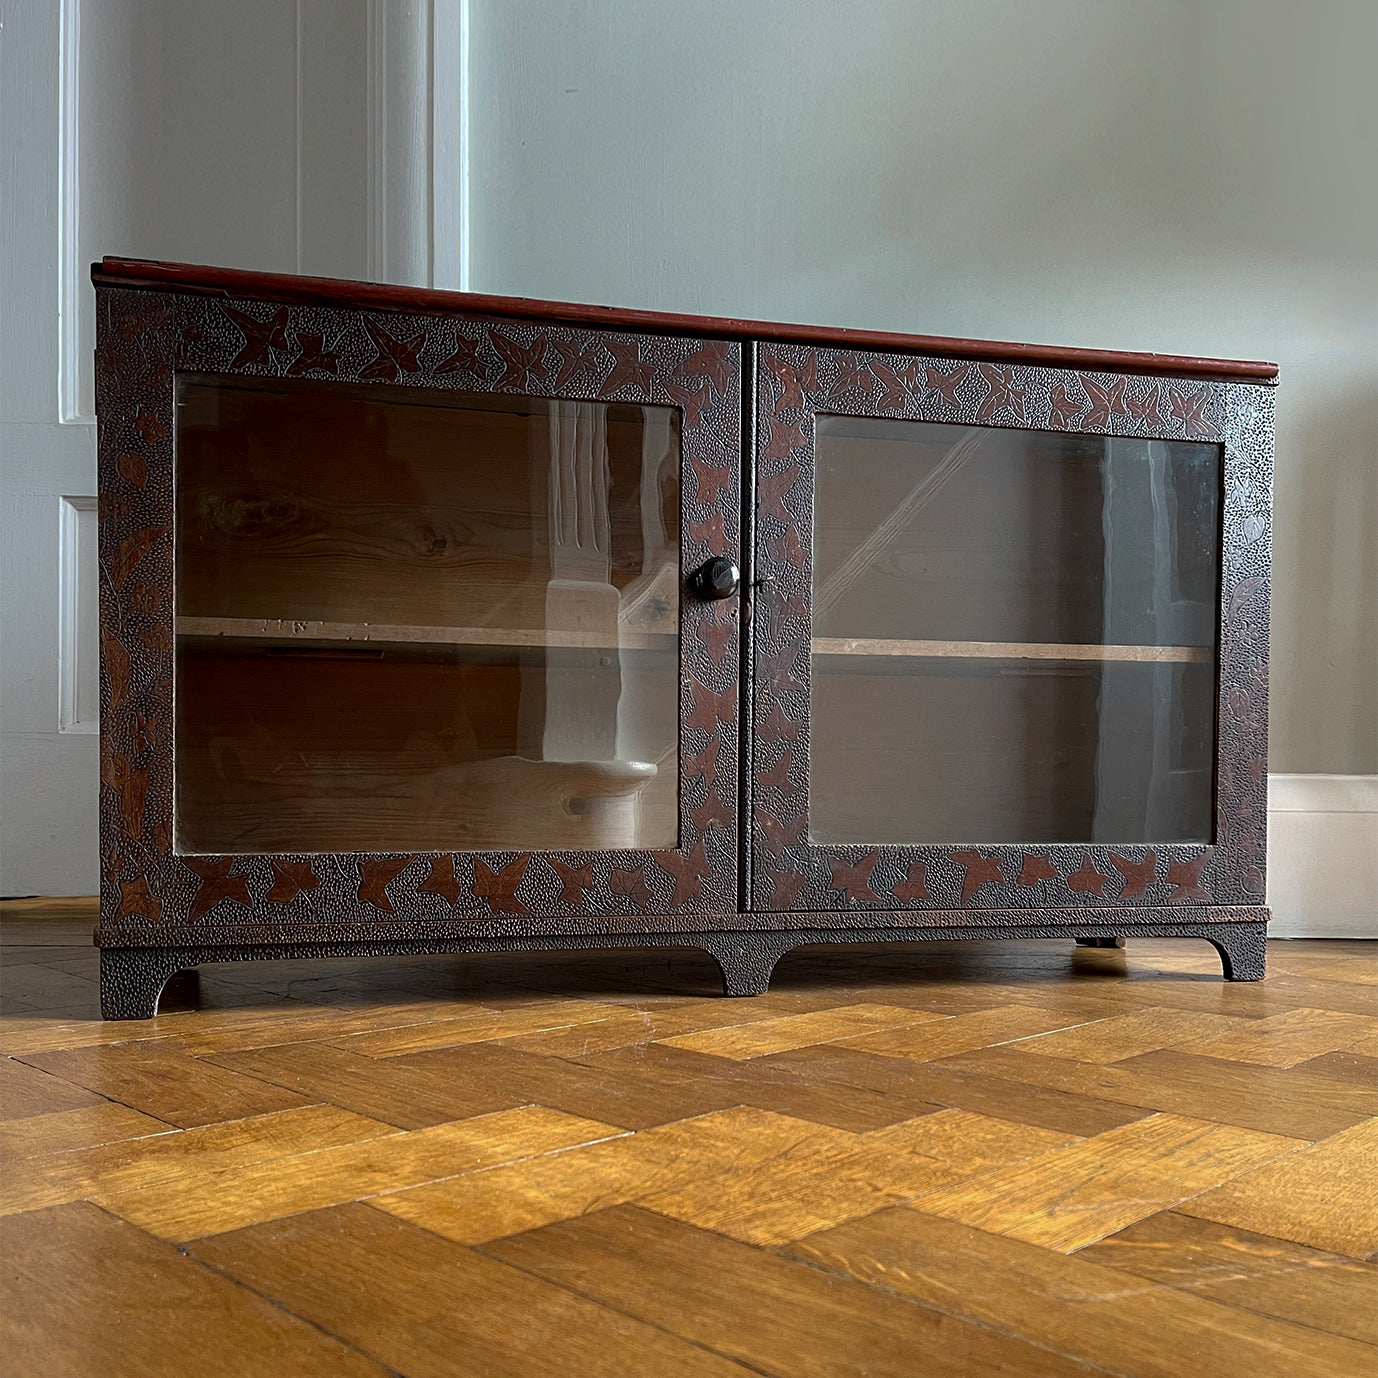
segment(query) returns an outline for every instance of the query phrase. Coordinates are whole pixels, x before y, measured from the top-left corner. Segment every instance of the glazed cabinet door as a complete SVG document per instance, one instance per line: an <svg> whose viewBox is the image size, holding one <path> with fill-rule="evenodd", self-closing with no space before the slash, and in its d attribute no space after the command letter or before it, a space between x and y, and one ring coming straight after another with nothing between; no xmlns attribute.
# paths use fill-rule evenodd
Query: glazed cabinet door
<svg viewBox="0 0 1378 1378"><path fill-rule="evenodd" d="M968 909L1002 915L1008 925L1024 910L1261 903L1265 723L1267 446L1271 397L1267 388L763 344L758 378L752 891L756 909L899 913L905 922L969 922Z"/></svg>
<svg viewBox="0 0 1378 1378"><path fill-rule="evenodd" d="M735 584L694 577L711 560L740 560L739 347L734 344L503 321L110 292L103 317L102 466L111 505L105 524L108 693L106 823L111 914L119 923L243 929L246 938L365 931L422 937L458 918L500 932L568 931L571 919L663 916L671 926L737 910L739 620Z"/></svg>

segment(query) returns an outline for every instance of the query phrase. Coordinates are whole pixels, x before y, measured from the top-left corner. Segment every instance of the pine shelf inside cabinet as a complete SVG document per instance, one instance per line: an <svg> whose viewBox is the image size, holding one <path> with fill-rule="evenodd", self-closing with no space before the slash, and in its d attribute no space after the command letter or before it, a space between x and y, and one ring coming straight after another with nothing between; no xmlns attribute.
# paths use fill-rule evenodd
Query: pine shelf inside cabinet
<svg viewBox="0 0 1378 1378"><path fill-rule="evenodd" d="M308 620L178 616L175 625L179 637L213 638L307 648L316 645L371 646L557 648L628 650L669 650L675 645L675 632L620 629L614 639L606 630L588 631L530 628L464 627Z"/></svg>
<svg viewBox="0 0 1378 1378"><path fill-rule="evenodd" d="M814 656L836 656L993 659L1106 662L1207 663L1213 658L1213 648L1199 646L1086 644L814 637L811 644Z"/></svg>

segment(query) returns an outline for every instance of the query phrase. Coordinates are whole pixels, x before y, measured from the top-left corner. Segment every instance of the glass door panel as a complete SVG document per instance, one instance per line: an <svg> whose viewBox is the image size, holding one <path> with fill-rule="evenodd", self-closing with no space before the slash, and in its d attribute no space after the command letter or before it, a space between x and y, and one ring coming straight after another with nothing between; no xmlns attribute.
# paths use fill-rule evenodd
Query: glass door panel
<svg viewBox="0 0 1378 1378"><path fill-rule="evenodd" d="M680 411L667 407L274 380L181 377L177 388L177 484L175 846L182 853L668 849L678 845Z"/></svg>
<svg viewBox="0 0 1378 1378"><path fill-rule="evenodd" d="M1222 453L1218 445L820 415L815 428L809 842L821 844L1040 843L1209 841L1212 835L1216 626Z"/></svg>

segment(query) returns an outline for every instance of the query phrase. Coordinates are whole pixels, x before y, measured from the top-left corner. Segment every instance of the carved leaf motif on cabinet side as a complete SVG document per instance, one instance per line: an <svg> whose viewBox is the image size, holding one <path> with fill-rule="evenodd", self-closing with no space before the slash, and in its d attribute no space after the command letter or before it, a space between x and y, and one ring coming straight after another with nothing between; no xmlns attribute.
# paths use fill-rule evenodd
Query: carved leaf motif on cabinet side
<svg viewBox="0 0 1378 1378"><path fill-rule="evenodd" d="M793 763L793 749L786 744L780 757L772 767L759 773L758 781L761 785L789 791L793 788L790 776L790 768Z"/></svg>
<svg viewBox="0 0 1378 1378"><path fill-rule="evenodd" d="M636 903L643 906L649 903L651 893L642 868L613 870L610 875L610 887L613 893L629 897Z"/></svg>
<svg viewBox="0 0 1378 1378"><path fill-rule="evenodd" d="M859 390L868 397L874 395L877 385L877 379L866 362L848 359L841 361L839 374L829 393L829 400L833 400L854 389Z"/></svg>
<svg viewBox="0 0 1378 1378"><path fill-rule="evenodd" d="M709 554L722 554L726 546L726 538L722 511L714 511L706 521L691 520L687 525L691 539L707 548Z"/></svg>
<svg viewBox="0 0 1378 1378"><path fill-rule="evenodd" d="M771 874L772 888L771 903L780 909L785 909L793 902L804 883L805 878L803 874L797 871L776 871Z"/></svg>
<svg viewBox="0 0 1378 1378"><path fill-rule="evenodd" d="M313 371L324 372L336 376L339 365L339 353L332 347L327 347L324 334L299 331L294 335L300 351L287 369L288 376L300 376Z"/></svg>
<svg viewBox="0 0 1378 1378"><path fill-rule="evenodd" d="M435 375L464 374L478 381L486 379L488 372L488 363L480 357L478 341L459 334L453 351L435 366L434 371Z"/></svg>
<svg viewBox="0 0 1378 1378"><path fill-rule="evenodd" d="M490 333L491 342L505 369L497 381L497 387L528 390L547 379L548 371L543 362L546 346L545 334L537 334L530 345L522 345L518 340L505 336L495 330Z"/></svg>
<svg viewBox="0 0 1378 1378"><path fill-rule="evenodd" d="M121 896L116 914L117 918L130 914L156 921L162 919L162 901L151 893L145 876L139 876L131 881L119 881Z"/></svg>
<svg viewBox="0 0 1378 1378"><path fill-rule="evenodd" d="M653 860L673 879L674 887L670 902L672 906L685 903L701 895L703 879L707 876L709 868L707 863L704 843L702 838L688 855L672 853L657 853Z"/></svg>
<svg viewBox="0 0 1378 1378"><path fill-rule="evenodd" d="M695 454L690 454L690 462L696 478L696 495L699 502L706 505L711 505L717 502L719 494L728 483L729 475L725 465L711 463Z"/></svg>
<svg viewBox="0 0 1378 1378"><path fill-rule="evenodd" d="M686 765L685 774L687 778L700 777L711 782L714 777L720 745L718 736L710 736L708 743L702 751L690 759Z"/></svg>
<svg viewBox="0 0 1378 1378"><path fill-rule="evenodd" d="M561 882L560 902L574 908L578 908L583 904L585 891L593 886L592 862L586 862L577 868L554 857L546 858Z"/></svg>
<svg viewBox="0 0 1378 1378"><path fill-rule="evenodd" d="M1079 868L1067 876L1066 881L1071 892L1092 894L1104 896L1104 887L1109 877L1099 872L1093 863L1089 851L1084 856Z"/></svg>
<svg viewBox="0 0 1378 1378"><path fill-rule="evenodd" d="M474 893L487 900L491 908L497 912L522 915L531 913L525 904L515 893L522 880L529 860L529 854L522 854L496 872L480 858L475 861L475 874Z"/></svg>
<svg viewBox="0 0 1378 1378"><path fill-rule="evenodd" d="M411 862L412 858L408 856L399 858L375 857L362 859L359 864L360 878L358 898L384 913L391 914L395 912L387 887Z"/></svg>
<svg viewBox="0 0 1378 1378"><path fill-rule="evenodd" d="M778 518L788 526L795 520L784 504L784 497L793 487L801 471L798 464L789 464L777 474L761 475L758 479L758 513Z"/></svg>
<svg viewBox="0 0 1378 1378"><path fill-rule="evenodd" d="M1211 903L1212 896L1201 884L1201 873L1207 858L1206 853L1192 860L1171 862L1166 879L1174 888L1167 898L1173 903L1196 902Z"/></svg>
<svg viewBox="0 0 1378 1378"><path fill-rule="evenodd" d="M729 367L726 352L720 345L705 344L686 357L679 370L682 376L688 378L706 375L720 394L726 391L729 378Z"/></svg>
<svg viewBox="0 0 1378 1378"><path fill-rule="evenodd" d="M711 405L713 393L709 384L705 383L697 389L693 391L667 379L664 386L669 396L684 409L686 426L698 426L702 423L705 410Z"/></svg>
<svg viewBox="0 0 1378 1378"><path fill-rule="evenodd" d="M1056 881L1060 875L1046 856L1026 853L1016 882L1023 888L1033 888L1045 881Z"/></svg>
<svg viewBox="0 0 1378 1378"><path fill-rule="evenodd" d="M244 339L243 347L231 362L230 369L236 369L250 365L272 366L273 360L270 351L285 351L289 348L287 338L288 309L282 306L266 321L260 321L247 313L229 305L220 308Z"/></svg>
<svg viewBox="0 0 1378 1378"><path fill-rule="evenodd" d="M925 369L924 379L926 387L934 393L939 400L955 409L961 406L958 390L967 377L969 370L967 366L959 366L950 370L943 370L930 366Z"/></svg>
<svg viewBox="0 0 1378 1378"><path fill-rule="evenodd" d="M807 448L808 440L801 421L783 421L773 417L767 418L768 436L763 451L765 457L775 459L787 459L794 450Z"/></svg>
<svg viewBox="0 0 1378 1378"><path fill-rule="evenodd" d="M1131 416L1142 423L1146 428L1155 430L1165 428L1166 422L1161 411L1161 390L1158 384L1150 381L1147 385L1146 395L1142 398L1128 397L1126 401L1127 410Z"/></svg>
<svg viewBox="0 0 1378 1378"><path fill-rule="evenodd" d="M951 852L948 858L965 868L961 899L966 901L973 897L982 885L989 883L1004 884L1004 877L999 866L998 858L988 857L978 851L969 849Z"/></svg>
<svg viewBox="0 0 1378 1378"><path fill-rule="evenodd" d="M1056 426L1065 427L1077 421L1086 405L1085 399L1072 395L1066 385L1060 381L1052 385L1050 391L1050 423Z"/></svg>
<svg viewBox="0 0 1378 1378"><path fill-rule="evenodd" d="M1215 435L1215 428L1207 419L1205 414L1210 395L1206 389L1199 389L1189 393L1176 387L1169 387L1169 406L1173 418L1181 423L1185 434L1194 438L1205 438Z"/></svg>
<svg viewBox="0 0 1378 1378"><path fill-rule="evenodd" d="M1148 849L1144 858L1140 861L1134 861L1115 853L1110 853L1110 859L1125 879L1119 895L1119 899L1133 899L1142 898L1146 893L1148 886L1154 883L1156 879L1157 859L1155 849Z"/></svg>
<svg viewBox="0 0 1378 1378"><path fill-rule="evenodd" d="M1020 422L1026 421L1025 406L1025 388L1016 385L1013 368L1003 368L982 362L977 365L979 376L987 383L987 392L978 407L976 418L978 422L990 421L1004 411L1008 411Z"/></svg>
<svg viewBox="0 0 1378 1378"><path fill-rule="evenodd" d="M1128 380L1121 376L1113 378L1108 385L1103 386L1083 373L1079 379L1091 403L1090 409L1082 419L1082 425L1088 429L1101 430L1109 428L1116 417L1128 417L1125 396Z"/></svg>
<svg viewBox="0 0 1378 1378"><path fill-rule="evenodd" d="M720 722L734 720L736 715L737 685L732 683L724 691L716 691L695 680L690 687L693 706L690 712L684 719L684 726L705 728L711 731L715 730Z"/></svg>
<svg viewBox="0 0 1378 1378"><path fill-rule="evenodd" d="M454 857L448 854L442 854L431 859L428 877L417 885L417 892L434 894L446 900L452 907L456 905L463 890L455 870Z"/></svg>
<svg viewBox="0 0 1378 1378"><path fill-rule="evenodd" d="M246 876L231 874L235 859L231 857L211 858L184 857L183 864L201 879L189 913L189 921L194 922L222 902L228 900L247 908L252 905Z"/></svg>
<svg viewBox="0 0 1378 1378"><path fill-rule="evenodd" d="M912 902L918 900L927 900L931 898L926 883L926 863L922 860L918 860L911 865L905 878L890 888L895 898L903 902Z"/></svg>
<svg viewBox="0 0 1378 1378"><path fill-rule="evenodd" d="M270 862L274 880L265 895L266 900L281 904L291 903L300 893L316 890L321 883L310 861L292 861L274 858Z"/></svg>
<svg viewBox="0 0 1378 1378"><path fill-rule="evenodd" d="M626 386L639 395L649 394L657 372L653 362L642 359L640 344L607 341L604 346L614 358L614 367L603 381L599 394L607 398Z"/></svg>
<svg viewBox="0 0 1378 1378"><path fill-rule="evenodd" d="M881 898L873 890L870 883L871 876L878 859L878 852L874 850L862 856L855 864L841 859L831 861L831 890L843 891L850 902L880 902Z"/></svg>
<svg viewBox="0 0 1378 1378"><path fill-rule="evenodd" d="M421 371L420 355L428 338L423 331L405 340L396 339L379 324L368 317L363 317L363 324L366 332L378 350L376 358L361 369L359 377L364 380L396 381L401 372L412 373Z"/></svg>

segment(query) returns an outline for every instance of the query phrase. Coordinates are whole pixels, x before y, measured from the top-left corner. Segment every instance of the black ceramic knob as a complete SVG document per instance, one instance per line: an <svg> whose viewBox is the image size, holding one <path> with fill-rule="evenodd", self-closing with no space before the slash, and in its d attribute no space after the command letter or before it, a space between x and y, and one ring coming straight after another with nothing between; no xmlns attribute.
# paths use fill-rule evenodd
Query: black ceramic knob
<svg viewBox="0 0 1378 1378"><path fill-rule="evenodd" d="M725 557L715 557L696 570L690 578L691 589L699 597L705 599L722 599L730 597L737 592L740 582L740 570L733 561Z"/></svg>

